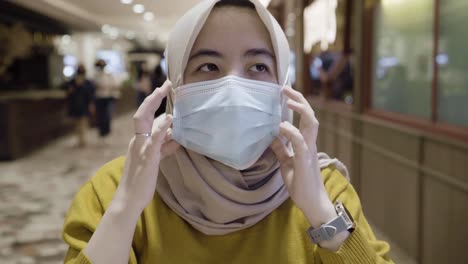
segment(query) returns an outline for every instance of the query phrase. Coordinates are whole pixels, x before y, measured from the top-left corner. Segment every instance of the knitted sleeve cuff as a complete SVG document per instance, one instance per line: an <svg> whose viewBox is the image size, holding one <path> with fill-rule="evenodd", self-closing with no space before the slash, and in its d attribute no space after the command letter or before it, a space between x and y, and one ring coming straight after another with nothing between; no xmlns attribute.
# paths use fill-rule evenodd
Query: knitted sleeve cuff
<svg viewBox="0 0 468 264"><path fill-rule="evenodd" d="M366 264L372 264L376 263L376 259L377 257L375 252L360 229L356 228L350 235L343 244L338 251L334 252L318 247L318 252L322 261L326 264L330 263L337 264L353 263Z"/></svg>
<svg viewBox="0 0 468 264"><path fill-rule="evenodd" d="M92 264L92 262L87 258L83 252L82 250L77 257L75 261L75 264Z"/></svg>

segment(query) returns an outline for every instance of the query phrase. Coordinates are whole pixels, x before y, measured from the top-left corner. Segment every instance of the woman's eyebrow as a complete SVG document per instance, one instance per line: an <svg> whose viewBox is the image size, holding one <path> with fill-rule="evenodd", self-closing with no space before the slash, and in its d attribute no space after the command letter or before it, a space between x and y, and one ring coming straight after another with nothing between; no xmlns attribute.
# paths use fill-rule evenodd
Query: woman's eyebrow
<svg viewBox="0 0 468 264"><path fill-rule="evenodd" d="M223 56L221 53L215 50L207 49L200 49L189 57L188 61L190 61L195 58L202 56L208 56L222 58Z"/></svg>
<svg viewBox="0 0 468 264"><path fill-rule="evenodd" d="M245 52L244 56L246 57L251 56L265 55L271 58L271 59L275 59L275 57L272 52L267 49L263 48L253 48L255 49L251 49Z"/></svg>

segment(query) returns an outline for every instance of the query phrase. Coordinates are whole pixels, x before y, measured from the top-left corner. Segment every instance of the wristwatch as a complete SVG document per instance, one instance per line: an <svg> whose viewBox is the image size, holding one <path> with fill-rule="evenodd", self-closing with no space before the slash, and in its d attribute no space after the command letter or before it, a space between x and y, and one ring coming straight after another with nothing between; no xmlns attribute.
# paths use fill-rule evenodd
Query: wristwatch
<svg viewBox="0 0 468 264"><path fill-rule="evenodd" d="M323 241L327 240L331 240L335 235L341 232L346 231L352 232L355 226L353 218L343 204L339 200L335 204L335 209L338 215L335 219L332 220L325 224L324 224L317 228L310 227L307 231L308 234L313 243L318 244Z"/></svg>

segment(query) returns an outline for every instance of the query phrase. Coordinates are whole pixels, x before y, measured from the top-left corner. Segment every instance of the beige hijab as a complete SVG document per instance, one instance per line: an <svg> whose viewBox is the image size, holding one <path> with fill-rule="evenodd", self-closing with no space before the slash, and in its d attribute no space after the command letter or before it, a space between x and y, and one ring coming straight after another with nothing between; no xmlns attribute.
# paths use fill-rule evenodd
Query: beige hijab
<svg viewBox="0 0 468 264"><path fill-rule="evenodd" d="M281 205L289 196L280 174L279 163L271 150L267 149L257 162L251 167L245 170L239 171L190 150L180 147L175 154L161 161L157 187L157 191L162 200L175 212L197 230L208 235L221 235L237 231L252 226L264 218ZM169 79L176 88L183 84L183 75L191 49L198 35L213 7L219 0L206 0L195 6L178 21L170 36L166 52ZM256 0L250 0L254 5L259 16L269 32L276 57L279 83L284 83L287 77L287 70L289 66L289 46L286 38L280 26L263 5ZM321 167L342 164L321 153L319 157ZM292 112L283 106L282 120L292 121ZM172 114L173 106L173 96L169 95L167 112ZM346 175L346 169L342 166Z"/></svg>

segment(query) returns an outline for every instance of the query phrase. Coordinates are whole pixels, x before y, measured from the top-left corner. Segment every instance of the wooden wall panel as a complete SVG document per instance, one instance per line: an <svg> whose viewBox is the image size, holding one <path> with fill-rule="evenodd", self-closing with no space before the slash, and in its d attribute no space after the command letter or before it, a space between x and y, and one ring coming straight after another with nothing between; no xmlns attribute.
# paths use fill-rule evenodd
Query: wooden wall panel
<svg viewBox="0 0 468 264"><path fill-rule="evenodd" d="M341 160L350 168L354 166L360 170L359 175L350 175L358 178L360 195L364 211L369 220L410 256L422 263L468 263L468 256L465 251L468 244L468 231L464 228L468 220L468 144L460 143L407 129L401 129L394 125L374 121L364 117L352 117L348 114L323 108L315 110L320 121L319 150L324 151ZM353 134L353 126L362 124L362 129Z"/></svg>
<svg viewBox="0 0 468 264"><path fill-rule="evenodd" d="M424 205L423 212L423 239L424 243L422 263L432 264L433 263L448 263L449 252L445 250L447 242L451 240L447 231L447 228L449 224L448 217L450 209L447 205L449 205L450 197L450 189L443 185L433 180L425 180L424 189L424 196L423 201Z"/></svg>
<svg viewBox="0 0 468 264"><path fill-rule="evenodd" d="M468 191L466 187L468 180L468 152L464 146L455 146L451 144L433 140L428 140L424 146L424 154L423 165L429 169L425 175L425 179L423 187L423 239L422 243L423 247L423 263L468 263L468 256L466 253L466 247L468 244L468 229L459 227L464 227L468 221Z"/></svg>
<svg viewBox="0 0 468 264"><path fill-rule="evenodd" d="M323 112L320 116L319 120L320 124L319 139L322 143L321 147L319 151L328 153L331 156L336 156L336 126L335 117L334 113L330 112Z"/></svg>
<svg viewBox="0 0 468 264"><path fill-rule="evenodd" d="M357 182L356 179L358 175L353 175L351 172L353 171L352 160L353 142L352 135L351 130L352 132L352 119L346 116L337 115L337 135L336 158L343 162L347 167L349 172L350 172L351 182Z"/></svg>
<svg viewBox="0 0 468 264"><path fill-rule="evenodd" d="M418 256L419 222L419 182L418 171L379 154L374 151L363 147L362 155L361 196L362 202L365 212L375 225L397 243L414 258Z"/></svg>
<svg viewBox="0 0 468 264"><path fill-rule="evenodd" d="M362 137L365 141L376 144L388 151L396 153L404 158L408 159L412 161L418 161L420 157L419 156L419 146L420 142L418 137L404 132L370 123L365 122L363 128L363 133Z"/></svg>
<svg viewBox="0 0 468 264"><path fill-rule="evenodd" d="M461 191L456 190L441 182L429 178L425 181L424 188L423 251L423 258L421 263L429 264L448 263L468 263L468 256L466 253L468 242L468 230L466 227L468 216L468 194Z"/></svg>
<svg viewBox="0 0 468 264"><path fill-rule="evenodd" d="M452 149L452 155L451 169L450 173L453 177L462 181L466 183L468 183L468 148L464 149L460 148L458 149ZM468 223L468 218L467 221Z"/></svg>
<svg viewBox="0 0 468 264"><path fill-rule="evenodd" d="M424 165L430 169L438 172L442 172L449 173L452 161L451 162L452 156L452 152L450 146L436 142L432 141L427 141L424 146L424 157L423 161Z"/></svg>
<svg viewBox="0 0 468 264"><path fill-rule="evenodd" d="M327 132L325 127L322 123L322 119L323 121L325 117L325 113L324 111L319 109L315 109L316 116L320 123L319 128L318 136L317 141L317 146L319 151L323 151L325 143L324 140L324 136Z"/></svg>
<svg viewBox="0 0 468 264"><path fill-rule="evenodd" d="M352 140L348 138L338 135L337 140L338 138L337 145L337 152L335 157L337 158L347 166L349 171L353 171L351 170L352 164Z"/></svg>
<svg viewBox="0 0 468 264"><path fill-rule="evenodd" d="M454 190L456 191L452 191L452 206L449 218L450 218L450 237L445 246L451 250L451 259L450 263L468 263L468 256L467 252L468 240L468 231L467 227L468 219L468 193ZM444 216L439 214L439 218Z"/></svg>

